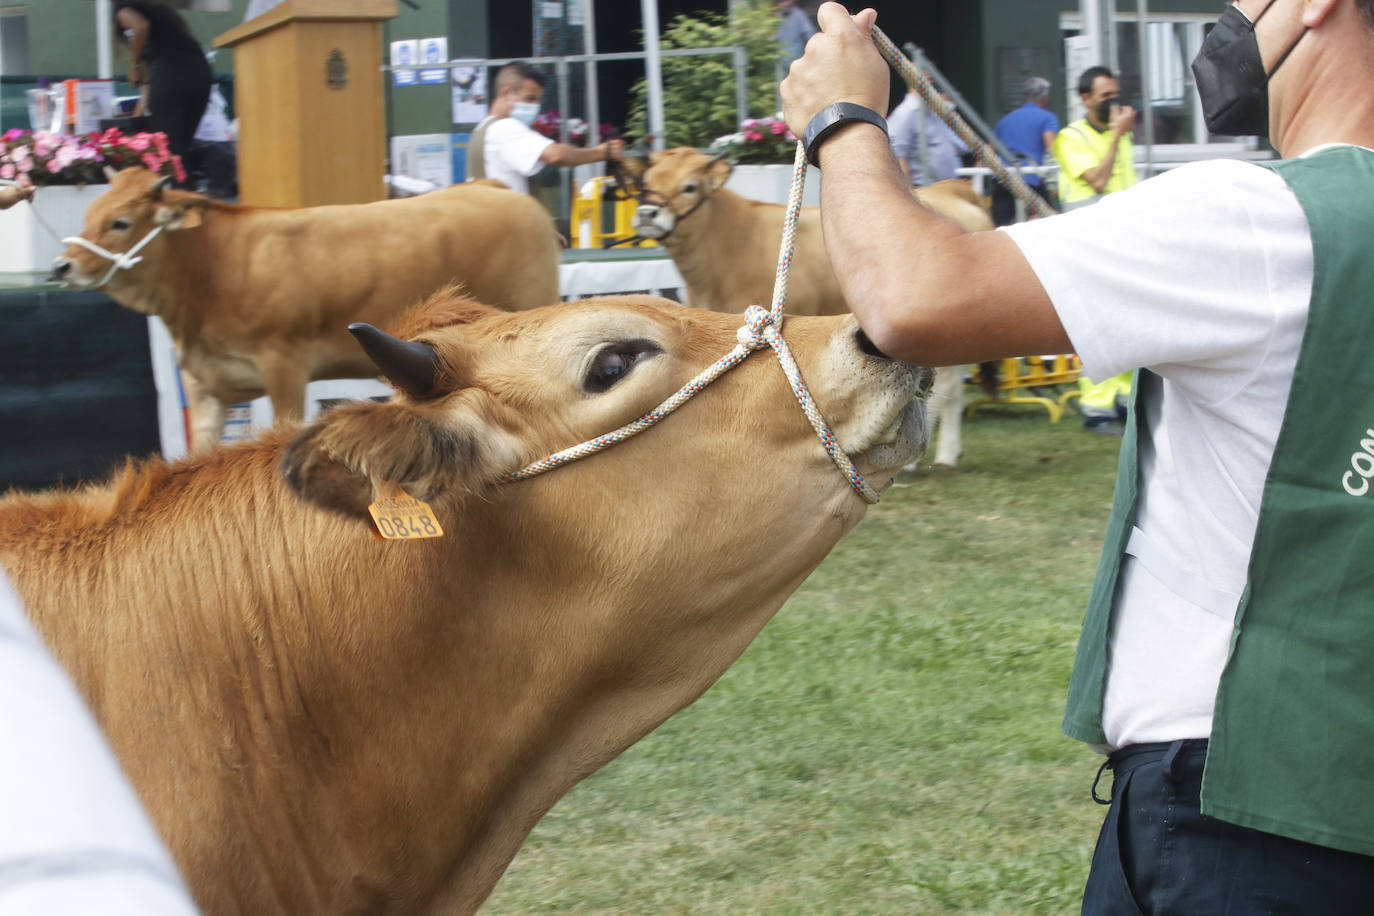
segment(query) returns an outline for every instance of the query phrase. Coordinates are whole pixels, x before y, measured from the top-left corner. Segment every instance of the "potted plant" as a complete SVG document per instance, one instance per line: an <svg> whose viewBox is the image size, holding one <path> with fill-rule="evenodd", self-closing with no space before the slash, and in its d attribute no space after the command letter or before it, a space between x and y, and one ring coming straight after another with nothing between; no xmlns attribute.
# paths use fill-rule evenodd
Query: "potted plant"
<svg viewBox="0 0 1374 916"><path fill-rule="evenodd" d="M741 123L739 131L716 138L708 148L711 153L724 153L735 165L725 187L749 199L786 204L790 193L797 139L781 118L766 117L758 119L747 119ZM803 198L804 206L819 205L819 171L808 166Z"/></svg>
<svg viewBox="0 0 1374 916"><path fill-rule="evenodd" d="M179 158L170 153L164 133L142 133L126 135L116 129L79 135L12 129L0 135L0 179L34 185L37 189L31 204L15 207L0 216L0 273L44 273L64 247L58 239L80 233L88 204L107 189L106 170L140 166L184 181L185 173Z"/></svg>

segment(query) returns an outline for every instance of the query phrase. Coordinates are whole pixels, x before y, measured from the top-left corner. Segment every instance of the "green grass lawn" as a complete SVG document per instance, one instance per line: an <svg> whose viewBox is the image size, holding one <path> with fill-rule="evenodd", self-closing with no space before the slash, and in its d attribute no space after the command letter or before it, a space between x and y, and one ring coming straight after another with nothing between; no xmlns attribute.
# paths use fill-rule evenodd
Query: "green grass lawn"
<svg viewBox="0 0 1374 916"><path fill-rule="evenodd" d="M964 457L958 470L906 473L791 599L743 656L704 697L572 791L536 828L483 911L492 914L811 914L1075 914L1102 811L1088 796L1099 757L1058 731L1074 647L1107 516L1119 439L1086 434L1072 411L1056 426L1036 407L983 410L964 423Z"/></svg>

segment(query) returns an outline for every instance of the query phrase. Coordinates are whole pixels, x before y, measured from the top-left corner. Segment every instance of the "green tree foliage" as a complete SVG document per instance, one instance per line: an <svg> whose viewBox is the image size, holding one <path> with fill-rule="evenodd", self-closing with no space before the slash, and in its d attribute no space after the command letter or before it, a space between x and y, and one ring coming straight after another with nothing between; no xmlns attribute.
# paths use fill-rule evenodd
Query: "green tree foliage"
<svg viewBox="0 0 1374 916"><path fill-rule="evenodd" d="M734 63L728 54L664 58L662 62L666 146L706 147L717 137L738 131ZM775 65L780 51L774 37L778 23L769 2L740 3L731 17L713 13L675 16L661 36L662 48L744 47L747 53L747 101L749 117L760 117L777 112ZM639 79L631 89L632 106L626 127L627 138L632 141L648 141L647 80Z"/></svg>

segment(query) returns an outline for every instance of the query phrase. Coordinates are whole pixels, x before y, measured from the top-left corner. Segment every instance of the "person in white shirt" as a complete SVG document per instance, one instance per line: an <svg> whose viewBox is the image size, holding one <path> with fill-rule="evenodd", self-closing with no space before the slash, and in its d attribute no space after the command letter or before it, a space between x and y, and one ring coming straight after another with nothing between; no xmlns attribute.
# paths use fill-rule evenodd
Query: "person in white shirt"
<svg viewBox="0 0 1374 916"><path fill-rule="evenodd" d="M198 912L178 871L80 694L31 626L4 571L0 570L0 759L0 914L62 916L99 913L103 916L194 916Z"/></svg>
<svg viewBox="0 0 1374 916"><path fill-rule="evenodd" d="M545 88L545 76L523 62L514 62L503 67L497 72L494 98L487 118L475 129L469 144L467 179L489 178L497 180L518 191L529 193L529 179L546 165L571 166L622 159L623 141L616 139L586 148L555 141L536 132L531 126L538 115Z"/></svg>
<svg viewBox="0 0 1374 916"><path fill-rule="evenodd" d="M914 201L889 146L882 117L891 75L870 34L878 14L826 2L817 13L821 28L780 88L786 120L822 173L821 219L829 258L858 322L874 346L896 360L938 366L1038 353L1076 352L1092 378L1138 372L1099 571L1088 599L1063 722L1065 733L1109 754L1111 797L1085 887L1082 913L1092 916L1351 912L1351 902L1374 897L1374 666L1374 376L1374 262L1366 254L1374 217L1364 204L1374 191L1374 0L1237 0L1226 5L1192 63L1204 121L1214 136L1268 136L1282 161L1206 160L1187 164L1109 195L1096 205L987 232L966 233Z"/></svg>

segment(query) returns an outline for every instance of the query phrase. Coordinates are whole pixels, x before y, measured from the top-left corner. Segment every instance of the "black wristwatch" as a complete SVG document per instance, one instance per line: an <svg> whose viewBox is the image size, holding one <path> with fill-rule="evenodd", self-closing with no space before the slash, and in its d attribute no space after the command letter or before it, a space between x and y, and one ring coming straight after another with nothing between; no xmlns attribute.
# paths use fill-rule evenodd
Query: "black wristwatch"
<svg viewBox="0 0 1374 916"><path fill-rule="evenodd" d="M888 135L888 128L885 119L875 111L864 106L847 102L838 102L825 107L813 117L804 132L803 145L807 161L814 166L819 166L817 155L819 148L824 141L845 124L858 121L872 124Z"/></svg>

